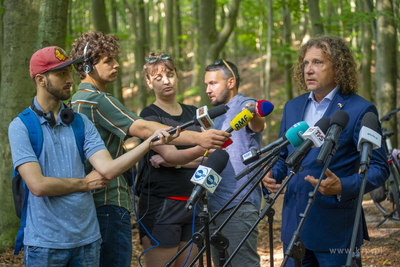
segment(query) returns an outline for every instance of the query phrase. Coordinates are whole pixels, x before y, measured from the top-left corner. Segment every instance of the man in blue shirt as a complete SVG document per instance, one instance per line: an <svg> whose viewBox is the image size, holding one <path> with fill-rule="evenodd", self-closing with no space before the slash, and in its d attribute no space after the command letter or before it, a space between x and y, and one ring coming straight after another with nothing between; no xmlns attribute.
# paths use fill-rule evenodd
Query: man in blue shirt
<svg viewBox="0 0 400 267"><path fill-rule="evenodd" d="M133 150L114 160L112 159L95 127L85 115L74 114L81 117L84 124L84 141L83 150L85 157L97 169L86 175L75 139L74 132L71 125L60 114L67 108L60 102L69 99L73 80L70 73L72 69L71 65L78 60L71 61L63 49L54 46L44 48L34 53L30 62L30 74L36 86L37 95L32 103L31 109L36 115L40 123L43 134L43 146L39 157L36 156L29 139L28 129L18 117L12 121L9 127L9 137L14 167L21 175L30 191L28 200L27 215L24 242L24 262L26 266L51 266L57 263L72 266L98 266L101 239L92 196L90 191L102 188L113 179L131 167L152 147L168 142L180 134L171 136L164 130L157 130L150 138ZM161 140L151 144L150 140L157 134Z"/></svg>
<svg viewBox="0 0 400 267"><path fill-rule="evenodd" d="M229 155L229 161L225 169L221 174L222 179L216 190L213 194L208 194L209 205L209 209L212 214L216 213L245 182L252 175L250 174L237 182L235 178L236 174L242 171L245 167L239 156L252 149L259 149L262 139L262 132L264 128L264 120L255 115L245 128L232 133L232 144L225 149ZM255 99L245 97L238 93L240 78L237 68L233 63L221 59L206 68L205 83L207 87L206 91L211 101L211 105L216 106L222 104L226 104L229 108L228 112L216 118L214 122L215 129L222 130L228 129L232 120L238 114L246 107L254 105ZM259 214L261 199L261 188L259 187L251 193L251 194L228 223L220 232L229 239L229 246L226 252L229 257L257 219ZM255 267L260 266L260 258L257 252L257 248L258 228L256 228L249 237L239 251L231 261L231 266L235 267L238 266ZM210 232L213 233L222 223L238 203L248 191L247 187L216 219L210 226ZM212 254L215 267L219 265L218 254L218 250L212 247Z"/></svg>

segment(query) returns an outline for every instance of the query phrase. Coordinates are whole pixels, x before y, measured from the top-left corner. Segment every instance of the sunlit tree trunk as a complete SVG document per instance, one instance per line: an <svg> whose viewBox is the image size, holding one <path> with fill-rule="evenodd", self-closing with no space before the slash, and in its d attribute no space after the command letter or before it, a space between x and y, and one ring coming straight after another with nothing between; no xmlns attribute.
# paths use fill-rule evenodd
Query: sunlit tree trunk
<svg viewBox="0 0 400 267"><path fill-rule="evenodd" d="M377 15L377 29L376 72L375 76L376 84L376 98L378 109L380 116L384 115L396 108L397 69L396 60L397 51L396 32L393 16L393 4L392 0L378 0L376 5ZM395 132L392 138L393 147L397 147L397 123L396 119L393 119L383 124L383 126Z"/></svg>
<svg viewBox="0 0 400 267"><path fill-rule="evenodd" d="M263 0L259 0L259 17L260 15L259 21L258 38L257 43L257 47L259 54L260 61L259 62L259 67L260 69L259 74L260 78L259 82L260 84L260 88L264 88L264 79L263 62L262 57L263 59L263 51L262 47L263 43L263 23L264 19L263 8Z"/></svg>
<svg viewBox="0 0 400 267"><path fill-rule="evenodd" d="M174 0L174 29L175 27L174 35L175 39L174 52L175 50L173 57L175 58L177 65L178 70L182 72L183 70L183 56L181 52L182 41L181 40L182 31L181 18L180 5L179 0ZM182 102L183 100L183 95L185 90L183 82L183 79L179 79L178 82L178 101Z"/></svg>
<svg viewBox="0 0 400 267"><path fill-rule="evenodd" d="M192 27L191 31L192 33L193 44L192 71L193 72L192 77L191 86L193 87L198 86L201 84L199 74L200 67L199 58L199 20L198 1L196 0L192 0L191 3Z"/></svg>
<svg viewBox="0 0 400 267"><path fill-rule="evenodd" d="M265 73L266 77L265 86L265 99L270 101L271 74L271 68L272 46L272 37L273 17L272 8L273 4L273 0L268 0L268 26L267 41L266 58ZM271 121L270 116L267 116L266 119L266 130L265 128L266 143L270 143Z"/></svg>
<svg viewBox="0 0 400 267"><path fill-rule="evenodd" d="M160 44L162 43L161 38L162 40L161 36L160 17L160 10L158 0L154 0L154 6L153 4L154 10L154 26L156 41L156 48L157 50L161 50L162 45Z"/></svg>
<svg viewBox="0 0 400 267"><path fill-rule="evenodd" d="M12 161L10 147L8 137L8 127L10 122L22 111L29 106L36 91L35 87L29 75L29 64L31 56L37 49L37 35L39 15L39 0L14 0L12 1L5 1L3 17L4 25L2 59L1 67L2 73L1 84L0 113L2 116L2 121L0 124L0 153L3 157L0 161L0 201L1 205L0 212L0 253L6 247L10 247L14 246L16 234L19 228L19 220L15 213L12 192ZM29 23L26 22L29 17Z"/></svg>
<svg viewBox="0 0 400 267"><path fill-rule="evenodd" d="M293 98L292 86L291 71L292 64L290 52L291 44L291 23L290 10L287 4L283 7L283 40L285 49L283 58L284 60L284 69L285 89L287 98L287 102Z"/></svg>
<svg viewBox="0 0 400 267"><path fill-rule="evenodd" d="M142 70L145 63L145 59L147 55L145 53L146 49L145 48L146 44L145 43L146 38L145 29L145 15L144 4L143 0L137 0L136 15L138 19L137 24L136 48L135 53L135 65L139 75L138 80L138 112L145 108L147 105L147 89L144 85L143 81L140 76Z"/></svg>

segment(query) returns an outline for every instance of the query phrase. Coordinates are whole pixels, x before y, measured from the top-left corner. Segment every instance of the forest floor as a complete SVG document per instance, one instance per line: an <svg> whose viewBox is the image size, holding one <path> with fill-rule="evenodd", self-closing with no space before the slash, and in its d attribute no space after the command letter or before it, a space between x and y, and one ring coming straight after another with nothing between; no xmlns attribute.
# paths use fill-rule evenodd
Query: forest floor
<svg viewBox="0 0 400 267"><path fill-rule="evenodd" d="M361 249L363 266L400 266L400 257L399 253L400 243L400 221L388 220L378 228L374 227L383 219L383 216L369 198L369 194L364 196L363 206L366 218L370 238L370 242L365 242ZM241 80L240 93L258 99L265 99L265 94L260 85L259 66L260 59L256 56L250 56L241 58L238 65ZM270 115L272 128L271 135L271 140L275 140L278 134L280 121L284 104L286 102L286 98L282 75L275 75L273 72L271 84L271 101L275 106L274 112ZM274 266L280 266L283 260L282 242L280 241L281 227L281 205L283 197L279 197L274 206L276 213L274 217L273 236ZM258 252L261 258L261 266L264 267L270 266L270 253L267 218L264 218L259 225L259 233ZM9 249L0 255L0 266L23 266L23 251L17 256L13 256L13 250ZM142 251L142 249L139 243L138 231L135 227L132 231L133 235L133 250L132 267L139 266L138 259ZM192 96L185 99L184 103L198 106L199 96ZM190 72L183 73L185 88L190 85ZM134 95L128 93L124 103L130 108L131 100ZM272 71L278 73L279 66L273 64ZM135 92L135 88L125 88L125 91ZM301 93L294 90L294 97ZM266 141L264 134L263 138L264 146ZM144 266L144 258L141 259L142 265ZM136 143L137 140L132 139L132 143Z"/></svg>
<svg viewBox="0 0 400 267"><path fill-rule="evenodd" d="M399 253L400 241L400 221L390 220L385 221L379 228L374 227L384 218L382 214L369 199L369 195L365 195L363 205L366 218L370 240L365 242L361 249L363 266L366 267L391 266L400 266L400 257ZM274 207L276 213L274 217L273 234L274 266L280 266L283 260L282 242L280 241L281 219L281 203L282 197L279 197ZM270 266L270 253L267 217L259 223L259 229L258 252L261 258L261 266L266 267ZM23 251L17 256L13 255L13 249L7 249L4 253L0 254L0 266L23 266ZM133 237L132 241L133 245L133 250L132 267L136 267L140 266L138 262L139 257L142 252L141 246L139 243L138 231L135 227L132 231ZM144 257L142 257L141 262L144 267Z"/></svg>

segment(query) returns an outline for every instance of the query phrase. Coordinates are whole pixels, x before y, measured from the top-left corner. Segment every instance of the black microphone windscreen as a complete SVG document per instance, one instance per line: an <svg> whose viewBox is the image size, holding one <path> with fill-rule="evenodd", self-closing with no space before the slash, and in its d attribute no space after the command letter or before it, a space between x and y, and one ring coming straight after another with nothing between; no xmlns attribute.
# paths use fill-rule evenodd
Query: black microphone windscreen
<svg viewBox="0 0 400 267"><path fill-rule="evenodd" d="M220 105L209 110L208 109L208 114L211 119L213 119L227 112L228 108L226 105L222 104L223 105Z"/></svg>
<svg viewBox="0 0 400 267"><path fill-rule="evenodd" d="M206 163L204 166L208 167L212 169L217 173L220 174L225 168L228 162L229 158L229 154L224 150L220 149L216 149L208 158Z"/></svg>
<svg viewBox="0 0 400 267"><path fill-rule="evenodd" d="M330 121L332 120L328 117L322 117L319 121L315 123L315 126L320 128L323 133L326 134L330 126Z"/></svg>
<svg viewBox="0 0 400 267"><path fill-rule="evenodd" d="M378 127L378 119L375 113L371 112L367 112L362 119L361 123L361 127L365 126L369 128L374 131L377 131Z"/></svg>
<svg viewBox="0 0 400 267"><path fill-rule="evenodd" d="M347 125L349 120L349 116L347 112L342 110L337 110L339 111L334 112L330 121L330 124L331 126L335 124L339 125L342 129L346 128Z"/></svg>

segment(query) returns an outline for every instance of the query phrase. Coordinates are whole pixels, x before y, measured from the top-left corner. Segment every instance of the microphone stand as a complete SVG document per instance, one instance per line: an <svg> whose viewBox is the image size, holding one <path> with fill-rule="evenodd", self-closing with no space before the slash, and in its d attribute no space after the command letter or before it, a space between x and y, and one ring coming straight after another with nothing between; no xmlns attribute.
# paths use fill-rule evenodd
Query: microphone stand
<svg viewBox="0 0 400 267"><path fill-rule="evenodd" d="M273 216L275 215L275 211L272 207L275 203L276 200L292 178L301 168L300 164L296 164L290 172L290 174L287 179L283 182L281 186L275 194L273 198L270 198L267 194L266 197L267 205L263 209L260 214L257 220L253 225L246 235L239 244L235 250L230 256L223 267L227 266L245 242L255 228L265 216L268 216L269 232L270 256L270 266L272 267L274 266L273 247ZM269 165L267 169L263 173L261 176L262 178L271 168L272 170L273 165ZM275 156L279 158L279 155Z"/></svg>
<svg viewBox="0 0 400 267"><path fill-rule="evenodd" d="M356 214L353 229L350 247L349 253L348 253L345 267L359 267L355 261L361 259L361 255L359 250L355 251L355 245L357 237L359 226L362 208L362 204L363 196L365 191L366 183L367 172L369 167L369 160L368 162L361 165L362 181L358 199Z"/></svg>
<svg viewBox="0 0 400 267"><path fill-rule="evenodd" d="M300 232L307 216L315 199L316 194L324 176L327 168L333 156L336 152L338 142L335 142L331 152L328 156L318 181L313 191L309 193L309 199L304 213L298 214L301 219L299 224L297 228L293 234L288 246L284 254L285 254L284 260L281 267L286 266L289 256L295 260L295 267L302 267L302 259L306 253L306 249L300 238Z"/></svg>
<svg viewBox="0 0 400 267"><path fill-rule="evenodd" d="M262 162L262 161L266 161L262 167L257 170L257 172L241 186L223 206L222 208L215 213L210 220L209 223L213 222L216 217L220 215L233 200L251 183L254 177L256 177L270 161L271 155L271 153L278 154L279 154L282 148L278 147L278 148L273 150L273 151L266 155L256 162L259 166ZM193 241L193 237L192 237L164 266L165 267L169 267L186 249ZM249 190L250 193L246 194L243 199L243 204L245 199L249 196L252 190L254 190L262 179L262 177L253 185L254 189ZM205 248L203 247L198 253L191 263L192 264L197 261L198 258L199 260L200 254L204 252ZM204 227L203 227L196 233L201 233L204 229Z"/></svg>
<svg viewBox="0 0 400 267"><path fill-rule="evenodd" d="M199 251L203 248L204 241L205 241L207 266L211 266L211 253L209 240L208 238L204 239L204 237L200 232L196 232L192 237L193 241L198 247ZM204 194L203 197L203 210L199 215L201 222L203 223L204 233L205 236L209 236L209 215L207 206L208 202L207 203L207 199ZM203 257L202 256L199 260L199 267L203 267L204 265L203 261Z"/></svg>

